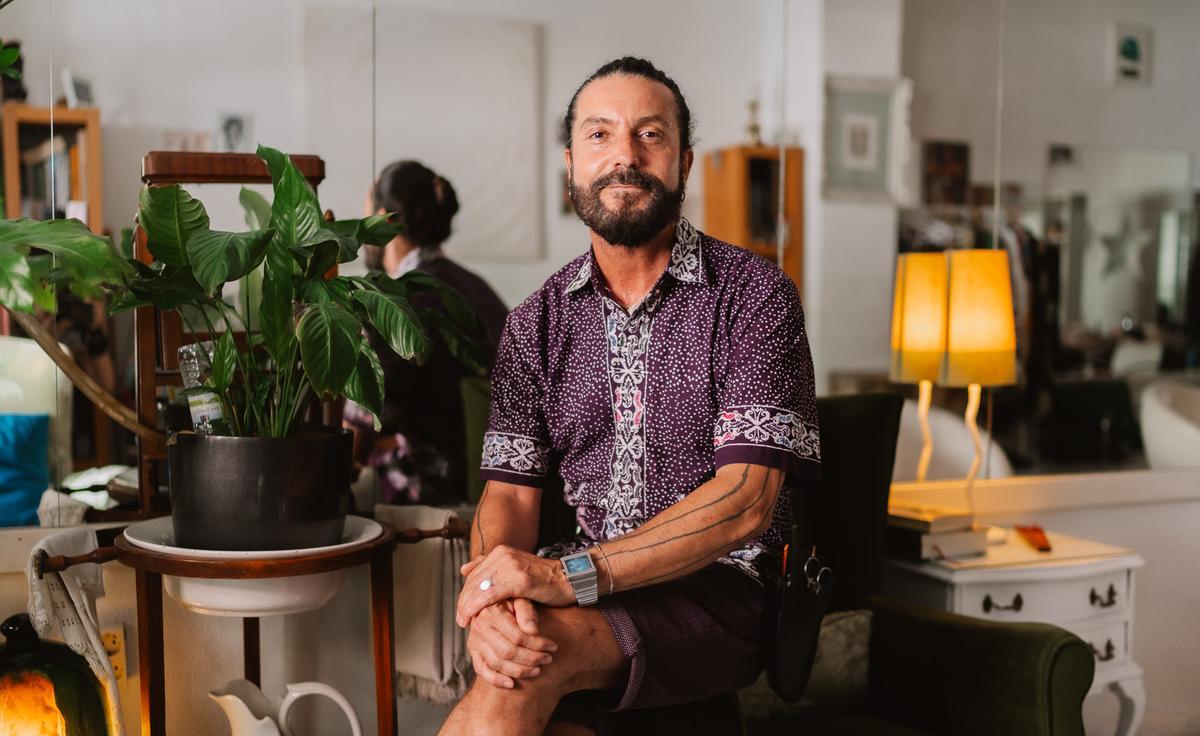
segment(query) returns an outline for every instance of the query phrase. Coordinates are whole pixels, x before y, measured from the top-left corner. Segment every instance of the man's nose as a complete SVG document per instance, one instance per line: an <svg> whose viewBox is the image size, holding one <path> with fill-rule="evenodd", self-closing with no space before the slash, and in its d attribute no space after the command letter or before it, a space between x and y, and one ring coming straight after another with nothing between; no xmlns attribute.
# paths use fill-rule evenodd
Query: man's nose
<svg viewBox="0 0 1200 736"><path fill-rule="evenodd" d="M612 164L615 166L622 166L626 168L639 168L638 152L634 136L618 136L615 144L612 149Z"/></svg>

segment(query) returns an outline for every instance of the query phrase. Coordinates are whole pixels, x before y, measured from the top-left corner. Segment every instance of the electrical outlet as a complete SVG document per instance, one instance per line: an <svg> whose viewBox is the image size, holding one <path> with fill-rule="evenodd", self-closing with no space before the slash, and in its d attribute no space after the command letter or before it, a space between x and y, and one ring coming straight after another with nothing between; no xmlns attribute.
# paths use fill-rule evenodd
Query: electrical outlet
<svg viewBox="0 0 1200 736"><path fill-rule="evenodd" d="M126 674L126 661L125 638L123 625L118 625L102 629L101 634L101 641L105 651L110 660L117 680L123 681Z"/></svg>

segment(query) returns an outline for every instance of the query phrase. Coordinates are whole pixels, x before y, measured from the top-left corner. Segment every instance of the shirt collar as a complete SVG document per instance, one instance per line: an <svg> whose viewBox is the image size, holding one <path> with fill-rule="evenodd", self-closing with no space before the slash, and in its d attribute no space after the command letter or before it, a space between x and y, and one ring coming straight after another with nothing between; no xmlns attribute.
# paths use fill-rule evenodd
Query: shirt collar
<svg viewBox="0 0 1200 736"><path fill-rule="evenodd" d="M666 272L679 281L687 283L707 284L703 265L703 256L702 241L699 231L681 216L677 225L669 263ZM590 248L576 274L566 288L566 293L572 293L580 289L591 281L593 273L596 269L594 252Z"/></svg>
<svg viewBox="0 0 1200 736"><path fill-rule="evenodd" d="M402 258L393 272L388 274L390 278L398 278L406 273L415 269L424 264L441 256L440 248L423 248L419 247L412 250Z"/></svg>

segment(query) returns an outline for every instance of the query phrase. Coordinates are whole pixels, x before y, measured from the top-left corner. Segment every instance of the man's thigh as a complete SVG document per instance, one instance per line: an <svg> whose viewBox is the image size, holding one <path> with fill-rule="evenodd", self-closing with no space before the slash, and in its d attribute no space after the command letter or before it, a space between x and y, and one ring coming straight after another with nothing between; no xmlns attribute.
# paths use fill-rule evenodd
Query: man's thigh
<svg viewBox="0 0 1200 736"><path fill-rule="evenodd" d="M728 711L724 696L755 681L766 663L766 642L763 614L764 596L762 586L742 573L719 563L691 575L661 585L625 592L601 599L600 609L621 654L623 676L618 686L572 694L563 699L551 720L563 720L607 732L605 722L621 723L620 733L628 730L636 720L655 721L655 711L698 701L713 701L715 713Z"/></svg>

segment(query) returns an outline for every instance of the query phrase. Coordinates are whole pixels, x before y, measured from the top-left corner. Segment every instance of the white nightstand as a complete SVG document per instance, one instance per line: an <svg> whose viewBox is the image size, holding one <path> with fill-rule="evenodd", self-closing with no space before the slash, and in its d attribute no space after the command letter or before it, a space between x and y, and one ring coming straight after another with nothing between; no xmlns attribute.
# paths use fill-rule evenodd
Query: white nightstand
<svg viewBox="0 0 1200 736"><path fill-rule="evenodd" d="M999 621L1029 621L1054 623L1078 635L1092 646L1097 661L1091 694L1110 687L1122 702L1117 736L1128 736L1135 733L1146 711L1142 669L1133 661L1134 571L1145 563L1134 551L1055 533L1047 533L1053 552L1039 554L1014 531L1010 531L1005 543L990 546L986 556L918 564L888 559L882 588L886 594L942 610Z"/></svg>

